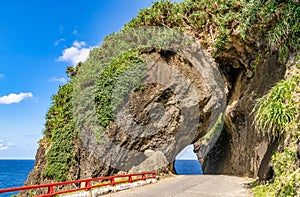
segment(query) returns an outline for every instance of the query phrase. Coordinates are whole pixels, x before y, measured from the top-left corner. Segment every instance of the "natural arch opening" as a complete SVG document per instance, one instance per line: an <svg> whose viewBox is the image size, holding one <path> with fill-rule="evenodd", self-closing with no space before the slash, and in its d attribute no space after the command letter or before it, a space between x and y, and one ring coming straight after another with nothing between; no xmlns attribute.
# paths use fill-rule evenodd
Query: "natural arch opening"
<svg viewBox="0 0 300 197"><path fill-rule="evenodd" d="M188 174L190 175L195 174L193 175L199 174L203 174L202 166L193 150L194 150L194 145L191 144L191 145L186 146L176 157L174 163L174 169L176 173L176 174L181 175Z"/></svg>

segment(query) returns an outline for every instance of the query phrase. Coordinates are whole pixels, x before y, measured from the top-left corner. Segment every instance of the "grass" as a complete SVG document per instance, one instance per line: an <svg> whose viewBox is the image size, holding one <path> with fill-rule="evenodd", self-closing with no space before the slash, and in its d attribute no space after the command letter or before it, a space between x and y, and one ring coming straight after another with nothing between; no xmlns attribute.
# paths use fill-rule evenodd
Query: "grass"
<svg viewBox="0 0 300 197"><path fill-rule="evenodd" d="M240 24L239 28L243 38L259 36L268 43L265 45L269 50L274 51L279 51L279 56L281 61L286 62L288 58L290 53L296 52L300 46L300 10L299 1L295 0L286 1L276 0L250 0L243 9L243 20L244 22Z"/></svg>
<svg viewBox="0 0 300 197"><path fill-rule="evenodd" d="M281 138L285 136L289 129L290 125L294 124L296 120L296 116L298 112L295 102L293 101L292 94L296 87L296 86L300 81L300 77L292 77L292 78L278 82L271 90L271 91L261 98L257 100L257 103L254 109L255 113L255 124L258 131L264 135L267 135L271 139L276 137Z"/></svg>
<svg viewBox="0 0 300 197"><path fill-rule="evenodd" d="M188 0L178 3L172 3L168 0L155 2L150 8L142 9L134 19L125 25L124 29L134 28L142 26L159 26L171 28L185 32L192 33L195 37L199 38L204 46L211 48L215 55L220 52L228 50L233 37L243 38L245 42L251 42L259 37L266 42L265 47L271 51L278 51L280 60L285 61L288 59L289 53L297 51L300 46L300 42L299 38L300 32L300 7L296 0L287 1L273 0L217 0Z"/></svg>
<svg viewBox="0 0 300 197"><path fill-rule="evenodd" d="M252 190L254 194L254 197L275 197L276 195L277 194L273 191L270 191L270 189L271 185L258 185L256 186L255 186L253 190Z"/></svg>
<svg viewBox="0 0 300 197"><path fill-rule="evenodd" d="M243 0L217 0L219 1L209 0L203 1L187 0L180 3L173 3L168 0L166 1L161 1L155 2L151 7L139 11L138 15L134 19L124 26L124 29L128 29L143 26L160 26L175 29L175 30L193 32L196 37L200 38L205 46L211 45L216 53L224 49L227 43L231 41L231 35L232 29L238 22L241 17L241 9L245 3Z"/></svg>

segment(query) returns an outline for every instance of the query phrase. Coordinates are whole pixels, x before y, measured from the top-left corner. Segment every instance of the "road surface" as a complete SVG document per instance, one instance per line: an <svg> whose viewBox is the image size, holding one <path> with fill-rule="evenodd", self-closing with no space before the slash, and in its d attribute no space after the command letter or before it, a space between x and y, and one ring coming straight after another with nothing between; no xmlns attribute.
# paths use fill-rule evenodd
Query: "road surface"
<svg viewBox="0 0 300 197"><path fill-rule="evenodd" d="M247 189L247 186L252 180L243 178L230 176L220 175L183 175L171 177L158 181L158 183L152 184L137 188L133 188L128 190L122 191L115 193L111 193L104 196L106 197L151 197L155 196L162 197L249 197L253 196L251 193L250 189Z"/></svg>

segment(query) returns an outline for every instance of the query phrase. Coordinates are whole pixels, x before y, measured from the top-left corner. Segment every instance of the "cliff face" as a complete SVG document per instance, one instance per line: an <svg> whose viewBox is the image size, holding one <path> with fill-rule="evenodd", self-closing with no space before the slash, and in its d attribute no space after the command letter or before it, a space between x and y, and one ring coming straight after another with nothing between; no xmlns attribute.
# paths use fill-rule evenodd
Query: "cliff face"
<svg viewBox="0 0 300 197"><path fill-rule="evenodd" d="M67 86L74 88L61 87L47 116L45 136L41 141L36 158L36 165L25 184L38 184L54 180L79 179L115 174L120 171L131 172L154 170L161 174L173 172L173 159L185 146L192 143L206 173L217 173L255 177L260 173L263 178L269 171L270 156L279 144L272 147L267 137L259 135L254 124L254 108L257 99L266 94L279 80L284 79L287 66L287 60L293 52L299 50L299 31L296 27L299 20L299 2L293 1L287 3L274 1L261 2L251 1L190 1L179 3L172 3L168 1L154 3L152 7L142 11L118 34L107 37L101 47L93 49L87 62L81 63L75 68L69 68L68 73L72 80ZM177 34L165 38L160 30L129 30L142 26L162 26L181 30L191 37L193 42L204 47L188 50L189 44L177 51L178 42L166 46L170 37L184 44L182 34L178 40ZM279 26L288 20L284 30ZM140 47L133 47L134 42L138 43ZM156 38L152 33L160 33ZM293 56L294 63L298 58ZM293 15L287 15L290 11Z"/></svg>
<svg viewBox="0 0 300 197"><path fill-rule="evenodd" d="M255 177L257 175L260 165L268 146L268 141L256 133L253 121L253 109L255 104L255 100L260 97L265 93L278 81L284 77L285 70L285 66L278 62L276 56L269 55L271 56L262 57L256 69L255 73L242 65L236 68L231 68L233 73L227 73L231 80L227 83L231 86L229 93L224 126L223 132L215 146L206 158L204 163L206 173L223 173L235 175ZM210 162L210 166L206 164Z"/></svg>

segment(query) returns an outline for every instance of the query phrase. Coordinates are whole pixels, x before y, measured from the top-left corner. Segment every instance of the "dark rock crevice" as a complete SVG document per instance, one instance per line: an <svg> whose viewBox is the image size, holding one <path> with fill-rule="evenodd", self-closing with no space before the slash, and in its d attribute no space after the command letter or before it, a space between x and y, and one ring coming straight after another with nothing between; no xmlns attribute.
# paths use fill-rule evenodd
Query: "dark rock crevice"
<svg viewBox="0 0 300 197"><path fill-rule="evenodd" d="M231 136L230 135L226 130L227 129L223 129L220 136L215 145L210 151L207 155L202 163L203 163L203 172L206 174L223 174L225 166L224 165L224 161L228 160L230 157L230 140Z"/></svg>

